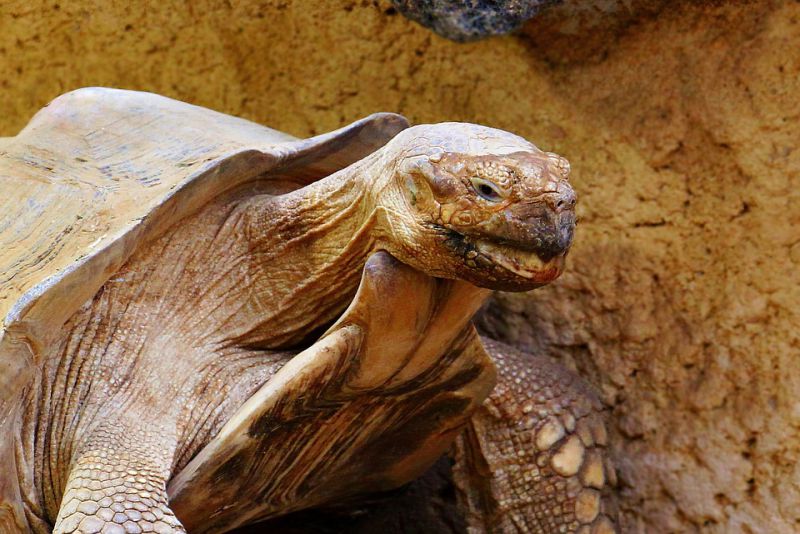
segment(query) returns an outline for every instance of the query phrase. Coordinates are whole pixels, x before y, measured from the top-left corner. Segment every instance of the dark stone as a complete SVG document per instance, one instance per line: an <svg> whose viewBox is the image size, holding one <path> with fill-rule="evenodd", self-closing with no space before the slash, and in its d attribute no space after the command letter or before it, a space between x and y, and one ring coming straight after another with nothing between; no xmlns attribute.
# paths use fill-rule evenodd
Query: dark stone
<svg viewBox="0 0 800 534"><path fill-rule="evenodd" d="M562 0L467 0L463 1L449 0L391 0L396 8L404 15L446 38L460 42L472 41L490 36L506 34L516 29L539 12L544 7L558 3Z"/></svg>

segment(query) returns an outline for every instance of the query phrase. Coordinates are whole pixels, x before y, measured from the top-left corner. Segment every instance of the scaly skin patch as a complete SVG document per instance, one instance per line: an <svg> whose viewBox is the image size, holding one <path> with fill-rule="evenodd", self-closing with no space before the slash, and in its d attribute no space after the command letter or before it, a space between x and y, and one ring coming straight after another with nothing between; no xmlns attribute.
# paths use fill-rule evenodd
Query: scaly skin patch
<svg viewBox="0 0 800 534"><path fill-rule="evenodd" d="M498 384L484 404L473 416L465 433L456 441L454 476L462 509L466 510L470 533L490 532L547 534L561 532L588 534L612 534L615 530L611 517L615 516L614 504L608 493L616 478L606 449L605 430L601 414L602 405L590 389L575 376L546 358L522 353L504 344L485 338L484 343L498 369Z"/></svg>

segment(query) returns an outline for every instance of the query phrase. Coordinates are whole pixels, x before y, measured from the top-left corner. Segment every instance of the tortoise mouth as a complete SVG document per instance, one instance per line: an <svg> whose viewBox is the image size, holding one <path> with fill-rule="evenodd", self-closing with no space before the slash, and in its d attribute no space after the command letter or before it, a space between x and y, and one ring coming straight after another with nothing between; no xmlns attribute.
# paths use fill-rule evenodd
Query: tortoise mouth
<svg viewBox="0 0 800 534"><path fill-rule="evenodd" d="M509 242L501 238L493 239L483 235L479 237L464 234L451 228L440 227L447 235L446 243L455 254L461 257L469 271L463 274L465 279L476 285L493 289L513 291L526 291L548 283L557 278L563 270L567 253L565 249L554 255L542 255L540 251L531 247Z"/></svg>
<svg viewBox="0 0 800 534"><path fill-rule="evenodd" d="M563 269L566 254L566 250L554 256L544 259L535 251L508 244L485 239L474 240L475 249L484 257L491 261L494 265L518 276L537 283L544 283L555 279Z"/></svg>

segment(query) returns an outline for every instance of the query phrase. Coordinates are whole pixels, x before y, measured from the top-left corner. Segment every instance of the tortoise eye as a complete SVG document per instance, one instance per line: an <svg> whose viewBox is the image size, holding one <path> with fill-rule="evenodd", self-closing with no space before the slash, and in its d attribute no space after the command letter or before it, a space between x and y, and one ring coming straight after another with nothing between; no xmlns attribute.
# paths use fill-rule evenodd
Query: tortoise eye
<svg viewBox="0 0 800 534"><path fill-rule="evenodd" d="M478 195L484 199L491 202L498 202L502 200L503 196L497 186L492 182L479 178L475 177L471 179L472 185Z"/></svg>

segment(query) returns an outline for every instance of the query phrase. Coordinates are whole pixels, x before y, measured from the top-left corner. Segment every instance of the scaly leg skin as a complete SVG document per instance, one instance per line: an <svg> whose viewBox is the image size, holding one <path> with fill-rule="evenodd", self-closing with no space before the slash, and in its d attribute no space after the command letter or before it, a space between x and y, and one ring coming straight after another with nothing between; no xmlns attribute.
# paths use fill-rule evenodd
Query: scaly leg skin
<svg viewBox="0 0 800 534"><path fill-rule="evenodd" d="M54 530L54 534L71 533L89 534L96 533L118 534L148 532L165 533L185 533L184 529L167 505L166 482L169 476L173 448L163 446L170 431L156 428L147 431L133 430L134 425L125 425L119 420L96 429L77 455L71 470Z"/></svg>
<svg viewBox="0 0 800 534"><path fill-rule="evenodd" d="M615 484L615 474L606 452L607 436L601 413L602 405L590 388L573 373L544 357L527 354L501 343L485 338L483 343L497 365L498 382L493 392L471 419L470 423L455 445L454 481L458 490L459 504L466 515L470 534L489 532L521 532L541 534L573 532L580 534L611 534L616 532L608 486Z"/></svg>

